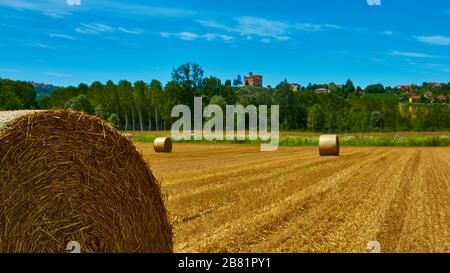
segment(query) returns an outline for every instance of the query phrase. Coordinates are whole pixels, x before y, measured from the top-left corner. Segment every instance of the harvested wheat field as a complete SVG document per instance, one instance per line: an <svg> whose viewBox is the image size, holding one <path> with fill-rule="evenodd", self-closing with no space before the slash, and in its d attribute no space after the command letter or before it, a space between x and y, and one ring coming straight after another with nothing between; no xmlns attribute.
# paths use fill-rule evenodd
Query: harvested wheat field
<svg viewBox="0 0 450 273"><path fill-rule="evenodd" d="M152 144L137 144L138 150L142 151L168 197L167 206L174 229L174 247L176 252L365 252L368 241L379 240L383 252L450 252L450 148L342 148L340 157L319 157L317 147L282 147L277 152L264 153L259 151L259 146L233 145L177 144L171 154L155 154Z"/></svg>

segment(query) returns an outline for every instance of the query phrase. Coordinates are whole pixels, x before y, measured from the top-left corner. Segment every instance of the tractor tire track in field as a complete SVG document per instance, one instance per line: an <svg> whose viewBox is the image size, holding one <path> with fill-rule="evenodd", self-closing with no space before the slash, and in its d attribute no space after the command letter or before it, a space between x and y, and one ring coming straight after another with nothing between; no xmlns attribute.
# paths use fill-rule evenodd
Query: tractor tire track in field
<svg viewBox="0 0 450 273"><path fill-rule="evenodd" d="M300 188L306 188L314 185L321 175L331 175L334 171L330 164L321 165L310 172L304 171L303 168L294 168L306 175L300 182L297 177L286 177L275 172L275 175L260 177L257 181L251 180L251 184L247 184L247 187L243 188L241 183L235 183L234 187L227 190L231 198L225 200L221 209L210 215L205 219L200 219L202 225L207 225L213 235L218 232L214 230L210 228L216 228L218 223L222 228L224 224L229 227L235 221L245 218L252 217L260 212L262 208L266 207L271 208L277 202L298 192ZM189 237L195 238L196 241L201 239L193 235L197 232L203 230L201 226L197 226L192 223L188 225L180 227L176 226L177 229L189 229L183 232L177 234L185 234ZM353 157L342 168L346 168L351 167L353 163L360 161L364 154ZM188 206L183 209L189 214L196 209ZM202 200L213 200L214 203L218 198L211 197ZM201 233L202 237L208 236L209 233ZM292 175L292 172L286 171L285 175ZM239 215L239 217L228 219L233 215ZM197 204L199 199L192 197L191 200L197 200ZM261 195L261 189L265 191ZM216 222L216 226L211 224ZM187 203L182 202L183 206ZM188 242L187 237L184 241ZM330 160L335 161L335 158Z"/></svg>
<svg viewBox="0 0 450 273"><path fill-rule="evenodd" d="M417 177L417 172L421 158L421 151L416 151L414 155L405 166L402 172L400 184L397 189L395 197L385 217L385 222L382 227L382 228L377 237L384 250L382 251L393 252L396 248L404 225L405 219L408 213L408 204L411 193L411 185Z"/></svg>
<svg viewBox="0 0 450 273"><path fill-rule="evenodd" d="M259 146L243 145L176 144L172 154L155 154L150 144L138 144L163 188L168 193L167 207L174 229L175 252L364 252L368 241L379 240L383 252L450 252L450 148L382 148L376 147L342 148L340 157L319 157L316 147L281 147L277 152L263 153L259 151Z"/></svg>
<svg viewBox="0 0 450 273"><path fill-rule="evenodd" d="M352 177L355 169L364 168L365 163L355 163L338 171L334 168L330 168L328 173L324 173L320 176L316 176L315 183L303 191L299 191L295 194L287 197L277 203L272 204L264 211L249 219L242 219L236 225L235 229L229 231L223 236L228 236L233 237L233 242L235 245L237 240L242 240L244 243L238 244L239 248L234 248L230 246L225 249L219 249L223 244L221 241L227 237L217 239L217 245L213 245L209 251L219 248L218 251L252 251L254 249L261 249L257 245L264 241L272 241L273 234L280 231L284 227L297 218L295 217L308 215L313 211L317 211L323 202L338 185L346 184L349 180L345 178ZM384 157L380 155L372 160L378 161ZM271 249L262 249L262 251L271 251ZM311 222L315 225L320 222ZM221 234L216 232L214 236ZM244 227L251 225L251 228Z"/></svg>

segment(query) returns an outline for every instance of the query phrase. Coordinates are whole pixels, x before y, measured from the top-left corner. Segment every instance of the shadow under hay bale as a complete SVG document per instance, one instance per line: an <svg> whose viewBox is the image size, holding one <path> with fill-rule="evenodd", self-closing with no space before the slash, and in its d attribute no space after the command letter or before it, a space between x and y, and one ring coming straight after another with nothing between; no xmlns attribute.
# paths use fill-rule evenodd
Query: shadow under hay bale
<svg viewBox="0 0 450 273"><path fill-rule="evenodd" d="M319 152L320 156L339 156L340 152L340 144L339 137L336 135L321 135L319 141Z"/></svg>
<svg viewBox="0 0 450 273"><path fill-rule="evenodd" d="M170 138L166 137L159 137L155 139L153 144L155 152L159 152L170 153L172 150L172 142Z"/></svg>
<svg viewBox="0 0 450 273"><path fill-rule="evenodd" d="M173 248L171 227L168 220L160 187L146 163L131 142L102 120L82 113L63 110L17 113L14 118L10 118L0 130L0 252L65 252L67 242L74 241L80 244L81 252L172 252ZM2 115L0 111L0 124Z"/></svg>

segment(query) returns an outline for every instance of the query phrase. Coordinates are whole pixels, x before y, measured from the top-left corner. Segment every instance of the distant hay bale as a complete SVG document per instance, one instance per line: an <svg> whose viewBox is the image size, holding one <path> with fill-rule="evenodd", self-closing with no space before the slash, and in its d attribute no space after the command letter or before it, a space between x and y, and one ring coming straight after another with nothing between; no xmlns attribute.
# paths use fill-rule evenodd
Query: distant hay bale
<svg viewBox="0 0 450 273"><path fill-rule="evenodd" d="M170 153L172 150L172 142L170 138L166 137L159 137L154 140L154 148L155 152L161 152Z"/></svg>
<svg viewBox="0 0 450 273"><path fill-rule="evenodd" d="M0 253L25 252L67 252L66 246L70 241L78 242L82 252L172 252L173 248L171 227L168 220L160 187L146 163L130 141L125 138L106 122L94 117L78 112L62 110L0 113L0 124L7 124L0 128Z"/></svg>
<svg viewBox="0 0 450 273"><path fill-rule="evenodd" d="M321 135L319 141L319 150L320 156L339 156L340 152L340 144L339 137L336 135Z"/></svg>

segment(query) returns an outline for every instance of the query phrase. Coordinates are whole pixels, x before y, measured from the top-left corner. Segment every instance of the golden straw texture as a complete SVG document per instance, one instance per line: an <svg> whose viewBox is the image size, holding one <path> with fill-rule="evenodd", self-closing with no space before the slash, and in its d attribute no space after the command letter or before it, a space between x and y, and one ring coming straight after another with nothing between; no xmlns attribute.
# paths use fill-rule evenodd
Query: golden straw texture
<svg viewBox="0 0 450 273"><path fill-rule="evenodd" d="M105 122L97 118L82 113L64 110L50 110L52 111L28 112L16 116L0 129L0 252L64 252L68 241L80 242L81 252L172 252L172 231L168 220L160 187L142 156L137 152L133 144Z"/></svg>

